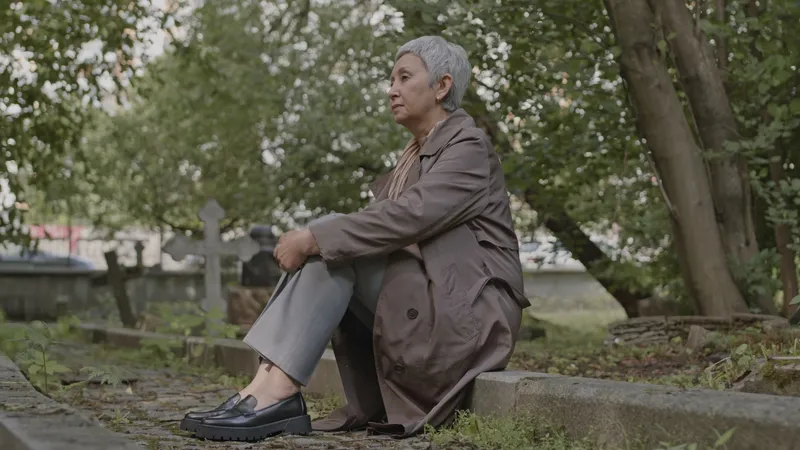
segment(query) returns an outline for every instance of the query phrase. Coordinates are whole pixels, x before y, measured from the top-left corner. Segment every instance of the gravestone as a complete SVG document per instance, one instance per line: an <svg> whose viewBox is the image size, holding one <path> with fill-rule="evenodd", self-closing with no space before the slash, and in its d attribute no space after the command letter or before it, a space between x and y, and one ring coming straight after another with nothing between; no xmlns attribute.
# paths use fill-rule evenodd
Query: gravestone
<svg viewBox="0 0 800 450"><path fill-rule="evenodd" d="M212 198L200 211L198 216L204 224L204 239L200 241L191 239L183 235L177 234L164 244L163 251L171 256L175 261L180 261L189 255L197 255L205 257L204 272L205 298L202 305L204 310L209 311L216 309L224 313L226 309L226 303L222 294L221 256L234 255L244 262L248 261L261 250L259 244L247 235L227 242L222 241L220 234L220 222L225 216L225 210Z"/></svg>
<svg viewBox="0 0 800 450"><path fill-rule="evenodd" d="M273 254L277 240L268 225L258 225L251 229L250 236L261 245L261 251L249 261L242 264L241 286L230 288L228 307L228 322L237 325L246 330L255 322L271 297L275 286L280 278L282 272Z"/></svg>
<svg viewBox="0 0 800 450"><path fill-rule="evenodd" d="M270 226L266 225L255 225L250 232L250 237L260 245L260 251L248 261L243 263L240 284L245 287L272 287L276 285L282 273L278 263L273 255L277 240L272 231Z"/></svg>

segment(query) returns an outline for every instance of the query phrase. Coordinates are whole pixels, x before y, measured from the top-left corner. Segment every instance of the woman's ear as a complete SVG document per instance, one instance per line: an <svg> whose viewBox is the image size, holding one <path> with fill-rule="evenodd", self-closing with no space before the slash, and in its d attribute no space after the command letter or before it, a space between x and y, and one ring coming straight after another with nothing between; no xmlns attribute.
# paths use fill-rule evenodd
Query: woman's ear
<svg viewBox="0 0 800 450"><path fill-rule="evenodd" d="M436 94L437 102L441 102L444 100L452 86L453 81L451 75L445 74L439 81L436 85Z"/></svg>

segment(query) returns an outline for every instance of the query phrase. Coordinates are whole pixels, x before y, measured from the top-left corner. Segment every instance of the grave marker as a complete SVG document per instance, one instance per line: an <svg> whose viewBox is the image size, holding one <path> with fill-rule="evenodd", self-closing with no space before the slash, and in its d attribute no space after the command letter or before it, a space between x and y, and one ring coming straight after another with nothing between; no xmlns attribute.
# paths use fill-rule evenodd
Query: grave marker
<svg viewBox="0 0 800 450"><path fill-rule="evenodd" d="M218 307L223 314L226 310L226 303L222 295L221 278L221 266L220 257L226 255L234 255L244 262L248 261L259 252L260 248L259 244L249 236L243 236L227 242L222 241L220 234L220 222L225 216L225 210L212 198L199 212L198 216L204 224L204 237L202 241L190 239L183 235L178 234L172 237L163 247L163 251L171 256L175 261L180 261L189 255L197 255L205 257L204 271L205 297L203 301L203 308L207 311Z"/></svg>

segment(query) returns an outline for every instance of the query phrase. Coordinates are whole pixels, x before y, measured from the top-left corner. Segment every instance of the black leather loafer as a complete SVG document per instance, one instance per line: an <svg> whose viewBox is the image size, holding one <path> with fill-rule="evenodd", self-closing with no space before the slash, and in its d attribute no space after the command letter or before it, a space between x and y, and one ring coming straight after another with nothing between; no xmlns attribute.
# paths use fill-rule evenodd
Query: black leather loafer
<svg viewBox="0 0 800 450"><path fill-rule="evenodd" d="M303 396L298 392L290 397L260 410L254 409L257 404L256 397L248 396L228 411L220 415L204 419L196 429L196 437L220 441L257 441L279 434L311 434L311 423Z"/></svg>
<svg viewBox="0 0 800 450"><path fill-rule="evenodd" d="M237 404L241 399L239 393L237 393L229 398L222 404L211 410L190 412L186 414L180 425L180 429L191 432L195 432L197 427L203 419L216 416L226 412Z"/></svg>

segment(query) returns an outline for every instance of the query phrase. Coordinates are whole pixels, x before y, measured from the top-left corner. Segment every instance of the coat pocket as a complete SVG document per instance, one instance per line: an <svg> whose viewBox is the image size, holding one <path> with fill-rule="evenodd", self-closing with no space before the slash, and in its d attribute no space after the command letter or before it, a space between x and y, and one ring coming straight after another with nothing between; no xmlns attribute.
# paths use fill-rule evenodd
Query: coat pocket
<svg viewBox="0 0 800 450"><path fill-rule="evenodd" d="M454 295L459 288L459 284L457 268L455 262L445 267L442 272L442 277L444 288L444 292L448 297Z"/></svg>
<svg viewBox="0 0 800 450"><path fill-rule="evenodd" d="M445 291L442 300L439 305L444 307L439 312L437 319L445 323L449 323L455 333L467 340L471 339L478 334L478 323L473 310L472 306L474 299L468 298L468 283L462 279L456 263L452 263L443 270L442 276L444 283Z"/></svg>

